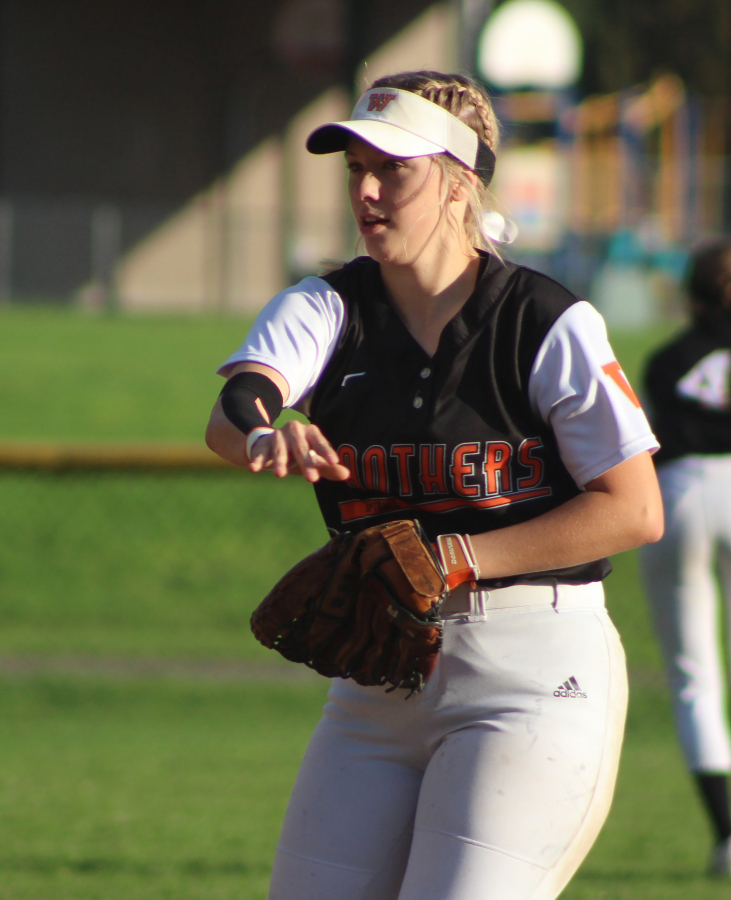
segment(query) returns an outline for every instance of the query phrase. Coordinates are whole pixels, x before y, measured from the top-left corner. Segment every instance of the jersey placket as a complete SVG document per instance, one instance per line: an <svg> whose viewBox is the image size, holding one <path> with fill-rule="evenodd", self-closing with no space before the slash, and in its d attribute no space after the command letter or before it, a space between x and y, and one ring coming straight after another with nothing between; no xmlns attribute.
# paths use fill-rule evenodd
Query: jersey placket
<svg viewBox="0 0 731 900"><path fill-rule="evenodd" d="M418 423L422 425L427 423L433 405L432 403L433 369L433 365L424 365L420 369L416 377L416 387L413 394L412 407L416 414L415 418Z"/></svg>

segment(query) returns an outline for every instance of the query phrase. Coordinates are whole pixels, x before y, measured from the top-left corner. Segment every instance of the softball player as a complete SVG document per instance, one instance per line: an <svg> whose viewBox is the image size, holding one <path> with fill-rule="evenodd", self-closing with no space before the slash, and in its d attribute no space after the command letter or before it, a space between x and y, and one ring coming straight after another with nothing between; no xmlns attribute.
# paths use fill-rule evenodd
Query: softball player
<svg viewBox="0 0 731 900"><path fill-rule="evenodd" d="M236 464L284 477L292 465L313 483L326 525L344 531L405 517L418 518L431 540L448 531L470 536L480 580L453 590L443 605L444 640L437 667L422 692L412 697L336 678L302 764L285 819L272 875L269 900L548 900L557 896L586 854L607 815L614 785L627 701L623 650L604 608L601 581L610 569L605 555L660 537L662 512L650 455L658 445L611 351L600 315L550 279L497 258L480 228L497 142L497 124L487 97L464 77L422 71L378 79L359 101L350 120L320 127L307 140L311 153L344 152L353 211L367 254L325 277L310 277L272 299L242 345L219 369L228 379L208 425L208 445ZM305 411L311 423L271 427L283 404Z"/></svg>
<svg viewBox="0 0 731 900"><path fill-rule="evenodd" d="M656 459L668 528L662 540L642 553L643 572L656 630L664 653L679 737L687 766L693 772L716 836L709 867L712 874L731 876L731 825L726 780L731 767L731 743L726 705L724 669L718 631L720 612L716 573L717 569L727 610L731 609L731 243L728 239L698 252L692 263L688 282L693 325L652 357L647 367L646 385L655 427L663 446Z"/></svg>

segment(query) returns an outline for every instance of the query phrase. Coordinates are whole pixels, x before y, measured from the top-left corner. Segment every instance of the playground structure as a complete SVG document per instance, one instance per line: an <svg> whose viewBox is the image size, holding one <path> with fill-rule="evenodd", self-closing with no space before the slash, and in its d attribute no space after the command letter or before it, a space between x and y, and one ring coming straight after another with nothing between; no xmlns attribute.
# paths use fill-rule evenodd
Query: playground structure
<svg viewBox="0 0 731 900"><path fill-rule="evenodd" d="M577 233L609 233L628 228L636 229L651 221L658 239L670 244L689 243L723 228L724 166L724 106L721 102L689 96L679 78L665 73L650 84L614 94L588 98L566 113L560 127L572 137L570 147L573 187L570 225Z"/></svg>
<svg viewBox="0 0 731 900"><path fill-rule="evenodd" d="M567 282L577 292L594 300L613 325L632 327L679 309L678 287L689 248L728 228L727 163L724 153L724 102L689 95L678 76L663 73L650 83L611 94L592 96L574 104L565 93L521 92L497 98L498 111L507 126L507 136L494 189L504 211L515 219L519 232L513 254Z"/></svg>

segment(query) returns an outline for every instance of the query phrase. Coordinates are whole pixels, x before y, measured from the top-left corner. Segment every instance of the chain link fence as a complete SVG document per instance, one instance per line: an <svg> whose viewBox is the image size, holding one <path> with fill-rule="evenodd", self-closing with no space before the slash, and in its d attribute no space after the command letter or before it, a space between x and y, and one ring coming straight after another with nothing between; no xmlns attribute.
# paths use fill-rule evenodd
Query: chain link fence
<svg viewBox="0 0 731 900"><path fill-rule="evenodd" d="M155 228L175 211L172 204L136 203L114 204L79 198L0 198L0 302L45 300L68 301L76 297L81 287L90 282L106 285L110 283L114 267L122 254Z"/></svg>

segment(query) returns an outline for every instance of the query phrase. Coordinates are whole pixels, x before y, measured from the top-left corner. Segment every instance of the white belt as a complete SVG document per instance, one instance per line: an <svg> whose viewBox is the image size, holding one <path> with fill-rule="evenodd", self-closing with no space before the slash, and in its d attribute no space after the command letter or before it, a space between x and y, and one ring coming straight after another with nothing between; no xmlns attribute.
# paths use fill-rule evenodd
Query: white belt
<svg viewBox="0 0 731 900"><path fill-rule="evenodd" d="M555 609L583 608L600 609L604 607L604 591L601 582L592 582L588 584L575 585L548 583L540 584L521 584L489 590L471 590L467 584L461 585L452 591L445 600L440 611L441 618L447 618L453 616L482 616L491 610L539 606L550 606Z"/></svg>

